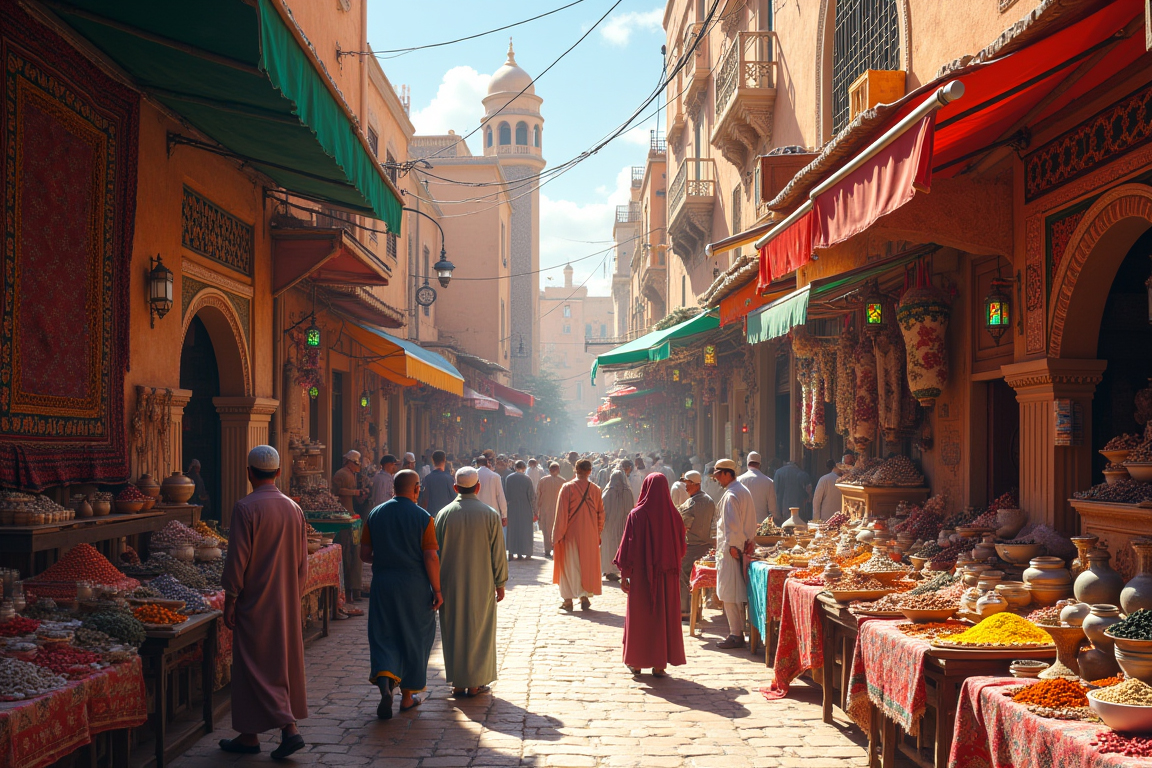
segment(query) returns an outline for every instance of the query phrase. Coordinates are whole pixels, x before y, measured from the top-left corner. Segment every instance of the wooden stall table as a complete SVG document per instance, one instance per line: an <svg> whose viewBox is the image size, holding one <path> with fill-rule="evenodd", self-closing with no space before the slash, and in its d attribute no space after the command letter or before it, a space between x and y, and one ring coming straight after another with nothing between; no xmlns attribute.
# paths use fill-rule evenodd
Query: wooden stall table
<svg viewBox="0 0 1152 768"><path fill-rule="evenodd" d="M191 526L199 517L201 507L197 505L158 505L149 511L130 514L111 513L105 516L71 520L66 522L28 526L0 526L0 561L9 567L18 568L26 578L44 570L58 559L50 554L56 551L66 550L83 543L94 544L107 543L97 547L114 564L119 562L119 556L123 549L120 540L126 537L147 537L175 520ZM45 553L39 568L36 561L38 553ZM143 558L147 555L146 550L140 553Z"/></svg>
<svg viewBox="0 0 1152 768"><path fill-rule="evenodd" d="M128 763L129 730L147 722L146 696L141 660L135 660L107 667L82 680L74 681L58 691L24 701L0 703L0 765L10 768L50 765L92 742L99 733L109 733L110 765L120 768ZM95 756L90 754L88 762L95 766Z"/></svg>
<svg viewBox="0 0 1152 768"><path fill-rule="evenodd" d="M818 596L817 600L822 613L823 641L822 713L824 723L833 723L833 707L837 706L843 711L847 712L847 702L853 655L857 640L861 618L849 610L849 604L836 601L831 595L825 593Z"/></svg>
<svg viewBox="0 0 1152 768"><path fill-rule="evenodd" d="M185 622L171 629L149 630L146 639L139 652L144 664L144 676L153 681L154 703L152 729L155 741L155 766L164 768L168 754L179 754L203 735L213 731L215 719L212 694L215 680L216 624L221 614L219 610L192 616ZM201 665L203 700L202 719L193 726L175 735L168 744L168 673L173 670L170 664L180 652L202 642Z"/></svg>
<svg viewBox="0 0 1152 768"><path fill-rule="evenodd" d="M838 482L835 487L842 492L842 512L852 518L869 517L879 517L886 518L894 515L898 505L902 500L910 503L921 504L931 496L931 488L924 487L886 486L862 486Z"/></svg>
<svg viewBox="0 0 1152 768"><path fill-rule="evenodd" d="M897 749L922 768L945 767L951 747L955 715L961 687L968 678L987 675L1005 675L1013 659L1054 659L1056 654L1055 648L951 649L934 647L926 640L905 636L897 627L904 620L864 619L860 621L845 712L868 733L869 766L892 767Z"/></svg>
<svg viewBox="0 0 1152 768"><path fill-rule="evenodd" d="M1091 744L1097 734L1107 730L1104 724L1043 718L1033 714L1003 694L1004 689L1034 682L1011 678L982 676L969 678L962 686L954 726L956 736L952 743L947 764L949 768L1014 768L1031 765L1060 766L1067 768L1152 768L1152 758L1134 758L1115 753L1102 753Z"/></svg>
<svg viewBox="0 0 1152 768"><path fill-rule="evenodd" d="M343 575L344 601L355 603L361 592L363 576L362 564L359 558L359 548L362 525L362 519L357 517L346 520L318 519L308 519L308 523L319 532L333 534L335 544L341 546L343 557Z"/></svg>
<svg viewBox="0 0 1152 768"><path fill-rule="evenodd" d="M705 590L710 589L715 589L717 581L717 572L715 566L703 565L699 562L694 563L690 578L691 600L689 627L690 637L695 637L697 623L702 618L703 602Z"/></svg>

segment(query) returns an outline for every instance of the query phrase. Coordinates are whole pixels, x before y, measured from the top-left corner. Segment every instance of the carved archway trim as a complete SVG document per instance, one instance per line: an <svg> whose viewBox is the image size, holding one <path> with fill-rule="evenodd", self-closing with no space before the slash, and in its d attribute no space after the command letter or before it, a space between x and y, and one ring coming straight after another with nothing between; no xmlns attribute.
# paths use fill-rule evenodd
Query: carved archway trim
<svg viewBox="0 0 1152 768"><path fill-rule="evenodd" d="M1053 290L1049 315L1049 357L1060 358L1069 308L1080 276L1087 261L1105 236L1116 224L1128 219L1143 219L1152 227L1152 187L1140 184L1124 184L1106 192L1087 210L1069 241L1065 255L1053 278Z"/></svg>
<svg viewBox="0 0 1152 768"><path fill-rule="evenodd" d="M240 318L226 295L220 290L210 287L202 290L194 296L183 319L181 342L186 337L192 318L205 309L220 315L225 322L206 322L213 342L221 375L221 394L226 395L238 395L251 396L254 391L249 352ZM227 370L230 362L239 366L240 386L226 386L229 378L235 379L236 370ZM224 348L228 339L219 337L226 335L219 331L226 327L231 334L231 350ZM227 392L230 390L242 389L242 392Z"/></svg>

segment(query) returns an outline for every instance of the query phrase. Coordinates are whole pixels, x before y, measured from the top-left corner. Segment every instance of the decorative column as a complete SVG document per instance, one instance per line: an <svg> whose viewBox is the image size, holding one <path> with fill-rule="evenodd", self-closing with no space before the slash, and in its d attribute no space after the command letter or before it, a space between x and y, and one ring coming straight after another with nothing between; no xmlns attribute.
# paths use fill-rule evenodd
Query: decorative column
<svg viewBox="0 0 1152 768"><path fill-rule="evenodd" d="M183 441L183 418L184 410L194 393L190 390L175 389L171 391L170 412L170 446L171 466L167 474L174 470L184 472L187 468L183 463L182 445Z"/></svg>
<svg viewBox="0 0 1152 768"><path fill-rule="evenodd" d="M1016 390L1020 411L1020 504L1033 521L1046 523L1066 535L1075 535L1079 530L1079 518L1067 502L1074 492L1087 488L1091 483L1092 398L1108 362L1102 360L1064 359L1046 358L1001 366L1005 381ZM1079 417L1078 438L1070 445L1058 445L1056 403L1066 400L1075 412L1078 407Z"/></svg>
<svg viewBox="0 0 1152 768"><path fill-rule="evenodd" d="M213 401L221 420L221 521L224 528L229 527L231 511L235 502L250 492L246 469L247 454L253 447L268 443L270 417L278 409L279 401L273 398L255 397L215 397Z"/></svg>

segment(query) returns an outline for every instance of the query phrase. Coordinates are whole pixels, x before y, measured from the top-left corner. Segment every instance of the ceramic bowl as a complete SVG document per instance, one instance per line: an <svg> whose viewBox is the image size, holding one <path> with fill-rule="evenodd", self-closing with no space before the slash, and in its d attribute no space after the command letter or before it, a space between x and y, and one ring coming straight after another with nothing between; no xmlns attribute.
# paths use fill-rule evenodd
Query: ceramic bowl
<svg viewBox="0 0 1152 768"><path fill-rule="evenodd" d="M956 612L957 608L945 609L921 609L901 608L900 611L908 620L917 623L923 623L944 621L952 617Z"/></svg>
<svg viewBox="0 0 1152 768"><path fill-rule="evenodd" d="M1141 482L1147 482L1152 481L1152 463L1140 463L1126 462L1124 465L1130 476L1135 480Z"/></svg>
<svg viewBox="0 0 1152 768"><path fill-rule="evenodd" d="M1099 453L1107 458L1107 460L1112 463L1119 464L1123 463L1130 452L1130 449L1121 449L1117 450L1100 450Z"/></svg>
<svg viewBox="0 0 1152 768"><path fill-rule="evenodd" d="M1087 693L1090 708L1107 726L1115 731L1130 733L1143 733L1152 732L1152 707L1113 703L1097 699L1094 690Z"/></svg>
<svg viewBox="0 0 1152 768"><path fill-rule="evenodd" d="M1064 584L1053 585L1033 584L1027 585L1033 601L1041 605L1054 605L1058 600L1065 599L1072 596L1073 591L1071 581Z"/></svg>
<svg viewBox="0 0 1152 768"><path fill-rule="evenodd" d="M132 514L140 511L144 503L143 501L125 501L116 500L115 503L116 512L124 514Z"/></svg>
<svg viewBox="0 0 1152 768"><path fill-rule="evenodd" d="M1139 640L1116 637L1107 630L1105 630L1104 635L1115 643L1115 647L1127 653L1146 654L1152 655L1152 640Z"/></svg>
<svg viewBox="0 0 1152 768"><path fill-rule="evenodd" d="M1025 544L996 544L995 547L997 554L1001 559L1011 564L1018 565L1024 565L1043 551L1043 545L1027 543Z"/></svg>
<svg viewBox="0 0 1152 768"><path fill-rule="evenodd" d="M1016 660L1011 663L1009 670L1013 677L1027 679L1035 679L1042 672L1050 666L1048 663L1034 660Z"/></svg>
<svg viewBox="0 0 1152 768"><path fill-rule="evenodd" d="M1152 685L1152 653L1128 653L1117 647L1114 651L1116 660L1126 676L1138 679Z"/></svg>
<svg viewBox="0 0 1152 768"><path fill-rule="evenodd" d="M1030 604L1032 600L1032 596L1028 589L1022 582L1015 581L1013 582L1002 582L995 587L995 591L1008 603L1010 609L1024 607Z"/></svg>
<svg viewBox="0 0 1152 768"><path fill-rule="evenodd" d="M1130 475L1127 469L1123 469L1119 470L1105 470L1103 473L1107 484L1115 484L1130 477Z"/></svg>
<svg viewBox="0 0 1152 768"><path fill-rule="evenodd" d="M887 586L892 584L905 576L907 572L903 571L884 571L882 572L866 572L866 575L873 578Z"/></svg>

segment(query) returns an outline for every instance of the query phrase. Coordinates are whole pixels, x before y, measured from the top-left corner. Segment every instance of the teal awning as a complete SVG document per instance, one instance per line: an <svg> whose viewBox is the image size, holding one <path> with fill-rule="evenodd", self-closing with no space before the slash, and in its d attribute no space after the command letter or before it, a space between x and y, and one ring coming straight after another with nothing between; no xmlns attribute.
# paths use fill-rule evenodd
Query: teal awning
<svg viewBox="0 0 1152 768"><path fill-rule="evenodd" d="M331 80L304 40L282 0L211 0L159 2L152 0L47 0L51 9L134 79L140 87L232 154L240 157L288 191L327 202L385 222L391 232L400 233L401 203Z"/></svg>
<svg viewBox="0 0 1152 768"><path fill-rule="evenodd" d="M719 317L716 311L702 313L686 321L662 330L652 332L631 341L597 357L591 370L591 378L594 384L599 368L626 367L669 359L672 342L682 342L689 338L715 329L719 327Z"/></svg>
<svg viewBox="0 0 1152 768"><path fill-rule="evenodd" d="M884 274L901 275L896 270L921 257L930 249L918 248L908 252L826 278L814 280L808 285L782 297L747 316L746 342L753 344L784 336L793 328L807 323L810 302L834 300L844 296L870 280L881 278Z"/></svg>

